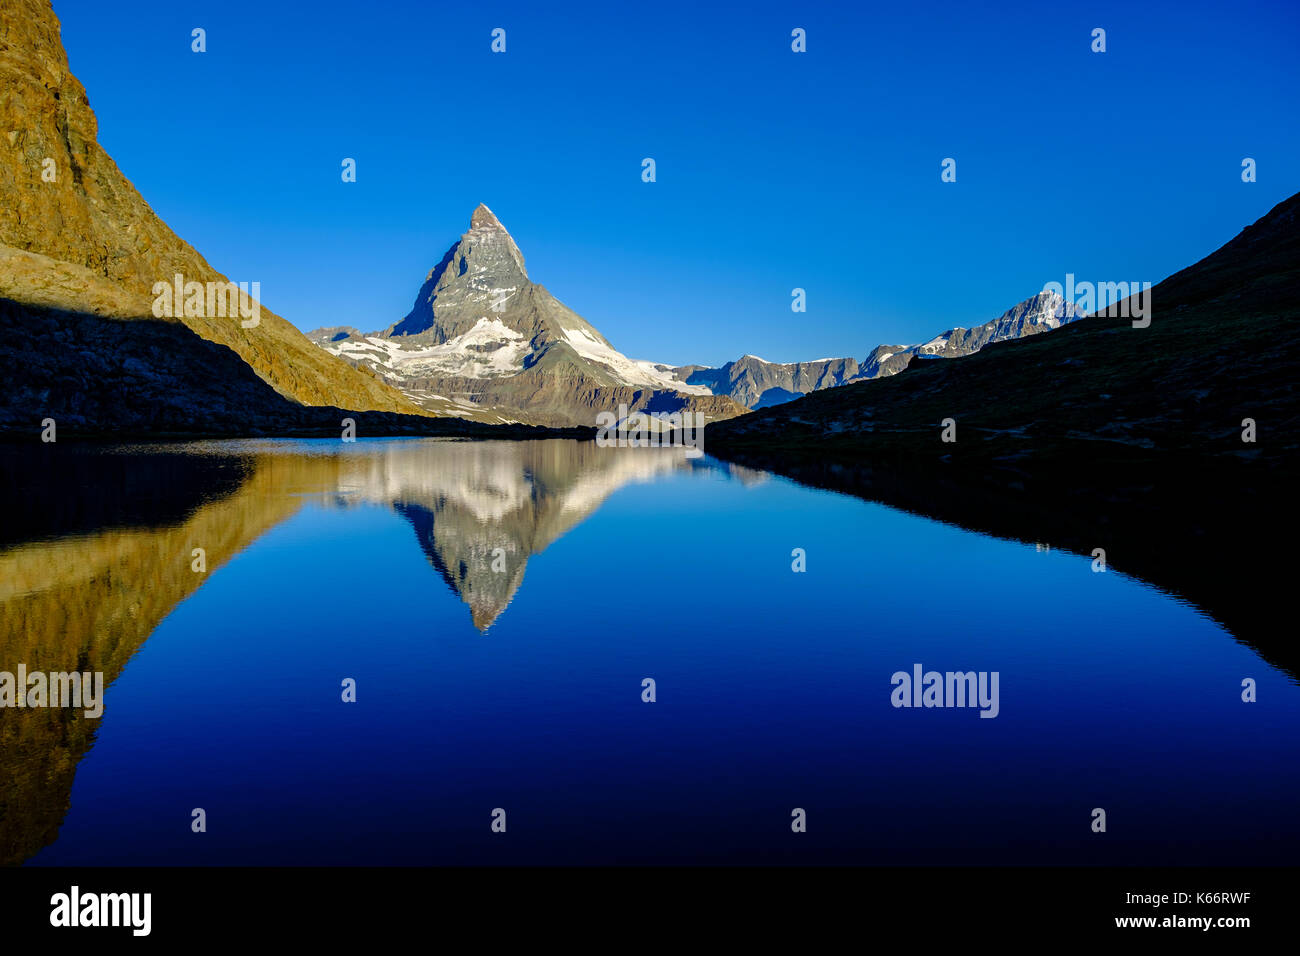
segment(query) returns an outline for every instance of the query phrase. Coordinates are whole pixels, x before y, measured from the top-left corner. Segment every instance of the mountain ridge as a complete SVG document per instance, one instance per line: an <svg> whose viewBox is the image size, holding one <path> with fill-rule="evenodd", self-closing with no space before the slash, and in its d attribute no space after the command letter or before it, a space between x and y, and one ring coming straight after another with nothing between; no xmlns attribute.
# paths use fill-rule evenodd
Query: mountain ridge
<svg viewBox="0 0 1300 956"><path fill-rule="evenodd" d="M350 325L315 328L306 335L315 345L392 383L416 404L443 403L442 410L483 420L528 421L549 425L591 423L596 412L625 406L628 411L698 411L715 421L784 402L814 391L897 374L914 360L966 356L992 343L1048 331L1077 320L1083 313L1056 293L1040 291L994 319L969 328L954 327L918 345L878 345L862 361L849 357L773 364L749 353L718 368L630 360L593 326L529 277L521 249L489 206L480 202L471 215L470 228L455 241L426 275L410 312L383 330L363 334Z"/></svg>
<svg viewBox="0 0 1300 956"><path fill-rule="evenodd" d="M124 295L152 297L155 282L171 283L176 275L201 284L229 281L162 221L98 143L98 123L83 86L72 73L61 40L61 27L49 0L7 0L0 8L0 129L7 130L8 148L0 152L0 244L78 267L121 287ZM288 321L262 307L258 325L246 329L237 318L177 315L177 319L204 339L229 348L282 397L303 405L428 415L385 382L325 355ZM75 310L76 302L67 299L62 307Z"/></svg>
<svg viewBox="0 0 1300 956"><path fill-rule="evenodd" d="M1121 302L1069 324L1055 334L1002 341L955 362L925 362L909 367L906 374L817 393L706 429L710 446L784 448L789 454L827 454L837 448L859 455L917 456L921 459L1014 468L1018 461L1068 459L1084 447L1134 461L1177 454L1266 461L1293 468L1300 440L1300 405L1293 379L1300 362L1300 196L1285 199L1214 252L1157 284L1144 298L1153 303L1148 327L1135 327L1129 317L1136 302ZM1240 434L1246 418L1267 424L1272 440L1244 443ZM960 439L941 444L942 421L952 418Z"/></svg>
<svg viewBox="0 0 1300 956"><path fill-rule="evenodd" d="M1225 244L1144 293L1149 326L1133 327L1133 302L1090 315L1052 334L1001 342L953 362L919 362L900 375L817 393L731 421L707 425L704 445L712 456L1047 550L1067 551L1147 582L1200 608L1276 666L1300 674L1300 655L1278 622L1279 604L1294 586L1291 565L1249 536L1262 533L1285 546L1297 523L1290 504L1300 472L1300 200L1298 194L1283 200Z"/></svg>
<svg viewBox="0 0 1300 956"><path fill-rule="evenodd" d="M972 354L987 345L1056 329L1082 317L1083 313L1056 293L1042 291L1017 304L997 318L969 328L953 327L918 345L879 345L860 361L851 357L829 358L786 363L769 362L750 354L720 367L684 366L674 370L689 384L703 384L717 394L725 394L752 410L779 404L822 389L894 375L906 368L913 359L952 358Z"/></svg>

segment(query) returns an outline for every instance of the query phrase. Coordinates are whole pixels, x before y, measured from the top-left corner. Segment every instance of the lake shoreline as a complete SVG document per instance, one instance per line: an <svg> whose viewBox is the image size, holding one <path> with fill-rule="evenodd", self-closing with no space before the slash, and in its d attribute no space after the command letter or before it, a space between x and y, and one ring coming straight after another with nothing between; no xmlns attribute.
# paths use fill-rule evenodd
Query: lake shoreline
<svg viewBox="0 0 1300 956"><path fill-rule="evenodd" d="M1104 548L1109 568L1138 578L1202 610L1271 663L1300 684L1300 649L1278 628L1292 576L1271 550L1243 545L1243 530L1271 528L1288 542L1288 504L1298 476L1285 467L1259 468L1250 463L1180 456L1121 456L1109 462L1080 449L1074 458L1021 457L1013 467L999 467L985 459L975 464L895 453L887 456L850 455L832 446L764 452L754 445L706 441L707 452L718 459L779 474L810 487L836 491L984 534L1093 557L1094 548Z"/></svg>

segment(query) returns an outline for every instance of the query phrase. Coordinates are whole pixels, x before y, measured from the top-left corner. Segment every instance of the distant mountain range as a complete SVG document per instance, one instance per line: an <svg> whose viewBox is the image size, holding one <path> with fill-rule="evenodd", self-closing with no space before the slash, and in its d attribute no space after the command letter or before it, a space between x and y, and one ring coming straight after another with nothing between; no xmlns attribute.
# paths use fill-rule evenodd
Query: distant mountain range
<svg viewBox="0 0 1300 956"><path fill-rule="evenodd" d="M508 231L485 204L473 210L470 227L426 276L410 313L383 331L363 333L350 326L320 328L307 336L325 350L389 382L414 403L440 412L486 421L516 421L549 425L591 425L597 411L626 405L630 411L700 411L713 422L789 400L812 391L895 374L917 358L949 358L970 354L989 344L1054 329L1083 315L1055 293L1040 292L992 321L970 328L954 328L920 345L877 346L864 359L834 358L795 363L772 363L748 354L719 368L630 359L614 347L597 329L528 277L522 253Z"/></svg>
<svg viewBox="0 0 1300 956"><path fill-rule="evenodd" d="M767 450L794 457L850 454L864 460L908 458L943 462L948 474L961 464L1024 471L1032 461L1094 470L1104 460L1171 460L1181 454L1198 463L1244 461L1294 468L1300 458L1300 408L1295 383L1300 365L1300 194L1284 201L1213 254L1157 284L1144 296L1151 306L1149 327L1133 327L1133 303L1116 303L1053 334L1003 342L959 362L913 362L902 376L813 394L705 429L708 449ZM956 442L939 441L943 420L955 421ZM1243 441L1244 420L1256 422L1257 441Z"/></svg>
<svg viewBox="0 0 1300 956"><path fill-rule="evenodd" d="M1040 292L992 321L970 328L953 328L920 345L879 345L860 361L850 358L821 359L795 363L772 363L748 354L717 369L691 365L673 371L688 384L706 386L713 394L726 395L753 410L779 404L813 391L898 374L914 359L949 358L971 354L989 344L1052 330L1082 317L1083 313L1056 293Z"/></svg>

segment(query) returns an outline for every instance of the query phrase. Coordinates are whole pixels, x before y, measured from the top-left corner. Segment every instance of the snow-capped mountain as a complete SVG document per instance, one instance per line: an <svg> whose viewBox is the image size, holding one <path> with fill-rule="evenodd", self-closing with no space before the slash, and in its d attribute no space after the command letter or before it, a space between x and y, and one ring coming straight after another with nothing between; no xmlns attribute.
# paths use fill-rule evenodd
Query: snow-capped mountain
<svg viewBox="0 0 1300 956"><path fill-rule="evenodd" d="M822 359L786 364L772 363L753 355L746 355L719 368L688 366L678 370L688 385L704 385L715 394L728 396L751 409L788 401L808 392L844 384L858 379L862 371L859 362L853 358Z"/></svg>
<svg viewBox="0 0 1300 956"><path fill-rule="evenodd" d="M711 421L780 403L820 389L897 374L915 359L950 358L970 354L992 343L1058 328L1083 314L1057 294L1042 291L990 321L970 328L956 327L917 345L879 345L864 358L826 358L793 363L771 363L751 354L717 368L698 365L677 366L627 358L592 325L528 277L524 257L511 235L485 204L472 213L470 227L425 277L410 313L383 331L365 334L349 326L318 329L308 335L321 348L373 372L427 410L490 422L514 421L550 425L592 425L598 412L615 410L700 411Z"/></svg>
<svg viewBox="0 0 1300 956"><path fill-rule="evenodd" d="M742 413L745 409L703 385L687 383L674 376L672 366L627 358L589 323L528 277L523 255L510 234L485 204L473 211L470 227L427 275L409 314L382 332L363 334L349 327L319 329L308 336L322 348L356 365L368 367L424 407L487 420L510 420L549 425L593 425L596 413L626 405L629 410L699 411L712 421Z"/></svg>
<svg viewBox="0 0 1300 956"><path fill-rule="evenodd" d="M879 345L860 361L852 358L832 358L793 363L772 363L748 354L719 368L686 366L673 370L688 385L704 385L715 394L728 396L752 410L782 403L810 392L853 382L889 376L903 370L914 359L951 358L970 354L992 343L1022 337L1054 329L1084 316L1082 312L1055 293L1042 291L989 322L969 328L955 327L919 345Z"/></svg>

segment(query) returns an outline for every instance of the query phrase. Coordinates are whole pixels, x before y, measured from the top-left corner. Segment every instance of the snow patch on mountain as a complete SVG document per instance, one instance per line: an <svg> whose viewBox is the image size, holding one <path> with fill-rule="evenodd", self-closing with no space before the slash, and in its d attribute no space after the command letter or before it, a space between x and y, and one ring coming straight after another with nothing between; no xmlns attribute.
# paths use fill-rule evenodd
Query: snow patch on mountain
<svg viewBox="0 0 1300 956"><path fill-rule="evenodd" d="M564 339L584 359L604 366L623 382L630 385L672 390L688 394L708 395L713 393L706 387L701 385L689 385L672 377L670 366L646 360L632 360L605 343L593 337L585 328L564 328L563 333Z"/></svg>
<svg viewBox="0 0 1300 956"><path fill-rule="evenodd" d="M465 378L484 378L501 377L517 374L523 367L531 348L525 337L498 320L481 318L470 330L440 345L420 349L404 347L400 342L370 335L361 340L349 339L324 345L331 352L356 360L370 360L387 371L408 377L433 374Z"/></svg>

